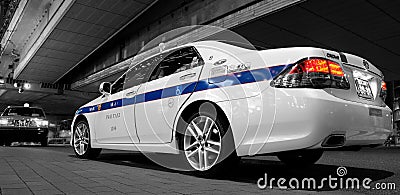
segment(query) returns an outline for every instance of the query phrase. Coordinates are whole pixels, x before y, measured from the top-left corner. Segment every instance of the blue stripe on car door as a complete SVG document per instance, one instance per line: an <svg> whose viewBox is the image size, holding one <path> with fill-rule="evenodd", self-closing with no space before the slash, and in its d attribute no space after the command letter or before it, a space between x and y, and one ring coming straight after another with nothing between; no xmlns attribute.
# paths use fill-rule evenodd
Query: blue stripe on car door
<svg viewBox="0 0 400 195"><path fill-rule="evenodd" d="M103 103L101 105L100 111L119 107L129 105L141 103L160 99L165 98L176 96L183 94L187 94L193 92L236 85L262 81L269 80L273 78L281 72L288 65L280 65L267 68L258 69L245 71L221 76L220 77L225 77L224 81L217 83L209 83L209 80L218 80L219 77L209 78L211 79L200 80L197 82L187 83L175 86L157 90L149 92L143 94L139 94L134 97L130 98L126 98ZM79 109L76 114L95 112L99 111L97 105L93 106L85 107Z"/></svg>

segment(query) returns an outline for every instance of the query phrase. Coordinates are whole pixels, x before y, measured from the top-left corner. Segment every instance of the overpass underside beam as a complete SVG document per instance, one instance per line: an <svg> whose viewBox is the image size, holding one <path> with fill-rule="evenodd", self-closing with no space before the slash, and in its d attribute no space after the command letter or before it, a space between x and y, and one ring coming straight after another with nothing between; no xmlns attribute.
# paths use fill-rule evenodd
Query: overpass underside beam
<svg viewBox="0 0 400 195"><path fill-rule="evenodd" d="M141 42L141 47L137 47L137 53L144 44L144 40L151 41L150 37L153 38L163 33L173 29L189 25L209 25L227 29L236 27L245 23L297 4L305 0L288 0L276 1L272 0L254 1L241 1L235 5L238 7L227 6L232 1L226 0L214 1L194 2L184 9L189 10L184 16L181 9L169 15L182 15L182 17L178 18L161 19L158 21L164 21L154 24L150 24L152 32L142 33L138 32L142 36L137 37L132 41ZM121 62L97 72L75 82L71 84L72 89L77 89L102 80L126 70L136 59L142 59L136 56L135 60L133 58L129 58ZM198 29L194 32L189 32L179 37L169 40L171 42L181 42L187 39L193 40L193 37L198 36L195 38L199 40L202 38L207 37L217 32L214 31L207 31L207 27L203 29ZM158 48L153 48L155 49L141 53L142 56L146 56L153 52L157 52ZM203 11L206 10L221 9L221 7L230 7L230 9L227 8L221 11L212 12ZM195 8L196 11L191 12L190 10ZM207 15L203 14L207 12Z"/></svg>

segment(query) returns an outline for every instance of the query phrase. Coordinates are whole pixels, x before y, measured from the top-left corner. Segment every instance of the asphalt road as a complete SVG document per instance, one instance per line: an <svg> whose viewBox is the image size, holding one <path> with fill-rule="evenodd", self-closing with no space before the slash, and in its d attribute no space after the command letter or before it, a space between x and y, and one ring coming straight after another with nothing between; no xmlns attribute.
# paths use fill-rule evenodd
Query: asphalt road
<svg viewBox="0 0 400 195"><path fill-rule="evenodd" d="M154 163L141 154L131 152L104 150L97 160L84 160L76 158L73 153L72 148L64 146L52 146L48 147L32 146L15 146L11 147L0 147L0 194L158 194L162 193L171 194L258 194L263 193L296 194L312 194L316 193L329 194L357 193L368 194L399 194L400 184L400 148L392 147L369 148L358 151L327 151L315 166L307 167L289 167L278 161L275 157L267 156L262 156L243 158L238 165L215 176L207 177L191 173L175 171L165 168ZM315 188L307 188L307 179L305 188L301 188L304 178L308 179L313 178L317 183ZM351 189L351 183L346 187L347 178L360 180L360 189ZM299 183L300 189L281 189L280 187L289 187L289 181L296 187L296 179ZM265 175L267 175L267 181L272 182L272 188L268 185L263 187ZM362 185L363 180L372 182L366 182L372 189L365 189ZM384 190L373 189L377 185L389 188L397 188ZM329 177L336 179L330 187L328 181ZM281 178L287 181L278 185L277 181ZM339 186L342 178L342 188ZM256 184L260 180L260 187ZM342 167L338 173L338 167Z"/></svg>

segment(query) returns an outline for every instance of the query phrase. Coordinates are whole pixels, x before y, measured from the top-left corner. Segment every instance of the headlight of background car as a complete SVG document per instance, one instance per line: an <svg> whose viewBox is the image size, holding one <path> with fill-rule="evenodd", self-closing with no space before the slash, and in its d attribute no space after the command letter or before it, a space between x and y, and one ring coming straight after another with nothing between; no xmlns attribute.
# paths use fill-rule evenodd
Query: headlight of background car
<svg viewBox="0 0 400 195"><path fill-rule="evenodd" d="M0 118L0 126L12 126L12 121L11 120L6 118L2 118L1 120Z"/></svg>
<svg viewBox="0 0 400 195"><path fill-rule="evenodd" d="M37 127L43 127L47 128L49 123L48 122L47 120L39 119L33 119L31 125Z"/></svg>

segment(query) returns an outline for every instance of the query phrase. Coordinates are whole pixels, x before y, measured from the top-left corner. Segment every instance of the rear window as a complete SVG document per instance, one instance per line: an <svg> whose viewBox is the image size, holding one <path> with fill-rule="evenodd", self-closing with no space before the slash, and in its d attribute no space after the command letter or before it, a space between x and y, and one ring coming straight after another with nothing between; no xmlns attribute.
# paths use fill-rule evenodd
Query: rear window
<svg viewBox="0 0 400 195"><path fill-rule="evenodd" d="M36 108L18 107L14 108L6 108L4 112L3 111L2 116L22 116L39 117L44 117L44 113L42 109Z"/></svg>

